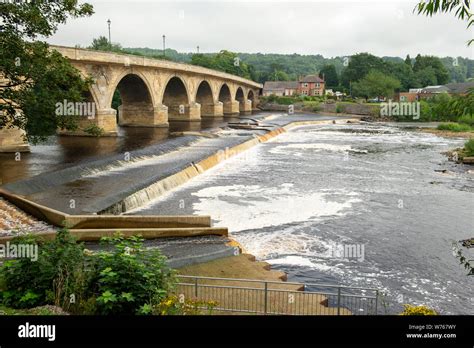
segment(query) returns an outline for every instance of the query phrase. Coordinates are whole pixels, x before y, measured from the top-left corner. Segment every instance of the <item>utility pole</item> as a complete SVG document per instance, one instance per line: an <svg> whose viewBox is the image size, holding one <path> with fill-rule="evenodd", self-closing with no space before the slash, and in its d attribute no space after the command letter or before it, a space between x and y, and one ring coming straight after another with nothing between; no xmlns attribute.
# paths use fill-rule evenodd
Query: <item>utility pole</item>
<svg viewBox="0 0 474 348"><path fill-rule="evenodd" d="M199 55L199 44L197 47L197 52Z"/></svg>
<svg viewBox="0 0 474 348"><path fill-rule="evenodd" d="M165 58L165 44L166 36L164 35L162 36L163 40L163 55Z"/></svg>
<svg viewBox="0 0 474 348"><path fill-rule="evenodd" d="M111 31L110 27L111 25L111 21L109 18L107 21L108 26L109 42L109 46L113 45L111 43Z"/></svg>

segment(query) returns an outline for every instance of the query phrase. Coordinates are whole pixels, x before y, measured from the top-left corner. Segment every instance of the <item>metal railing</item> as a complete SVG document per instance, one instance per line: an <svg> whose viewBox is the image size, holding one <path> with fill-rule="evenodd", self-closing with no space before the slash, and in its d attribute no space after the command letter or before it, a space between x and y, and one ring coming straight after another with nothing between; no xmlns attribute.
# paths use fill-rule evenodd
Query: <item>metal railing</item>
<svg viewBox="0 0 474 348"><path fill-rule="evenodd" d="M241 279L188 276L180 275L176 293L183 299L191 299L206 302L213 301L217 305L212 309L214 313L230 314L234 313L238 314L283 315L376 315L378 311L378 303L379 291L373 288L351 287L327 284L308 284L289 282Z"/></svg>

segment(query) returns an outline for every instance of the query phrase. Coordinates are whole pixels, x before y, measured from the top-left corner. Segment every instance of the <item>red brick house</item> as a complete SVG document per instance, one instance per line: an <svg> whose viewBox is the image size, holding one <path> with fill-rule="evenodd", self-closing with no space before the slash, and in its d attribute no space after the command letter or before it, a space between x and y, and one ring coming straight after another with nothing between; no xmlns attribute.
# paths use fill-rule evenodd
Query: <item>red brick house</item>
<svg viewBox="0 0 474 348"><path fill-rule="evenodd" d="M316 75L309 75L299 79L298 84L297 93L301 95L316 96L323 96L325 88L325 81Z"/></svg>

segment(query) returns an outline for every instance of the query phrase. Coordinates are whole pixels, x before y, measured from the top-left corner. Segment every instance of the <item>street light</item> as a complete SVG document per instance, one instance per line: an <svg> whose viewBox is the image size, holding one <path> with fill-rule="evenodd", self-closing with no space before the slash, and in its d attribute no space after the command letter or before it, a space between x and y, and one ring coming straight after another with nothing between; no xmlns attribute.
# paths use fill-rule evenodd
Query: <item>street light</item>
<svg viewBox="0 0 474 348"><path fill-rule="evenodd" d="M199 44L197 47L197 52L199 55Z"/></svg>
<svg viewBox="0 0 474 348"><path fill-rule="evenodd" d="M163 40L163 55L165 58L165 42L166 36L164 35L162 36Z"/></svg>
<svg viewBox="0 0 474 348"><path fill-rule="evenodd" d="M108 26L109 40L109 44L111 47L111 30L110 32L111 21L109 18L107 21Z"/></svg>

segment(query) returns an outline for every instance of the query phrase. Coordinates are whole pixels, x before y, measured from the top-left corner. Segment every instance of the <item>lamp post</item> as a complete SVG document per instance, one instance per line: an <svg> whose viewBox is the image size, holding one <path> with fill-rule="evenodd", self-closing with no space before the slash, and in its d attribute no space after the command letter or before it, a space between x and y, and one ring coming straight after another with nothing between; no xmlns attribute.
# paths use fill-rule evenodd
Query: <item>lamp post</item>
<svg viewBox="0 0 474 348"><path fill-rule="evenodd" d="M110 28L111 24L111 20L109 18L107 21L108 26L109 40L109 44L111 47L111 32Z"/></svg>
<svg viewBox="0 0 474 348"><path fill-rule="evenodd" d="M165 44L166 36L164 35L162 36L163 40L163 55L165 58Z"/></svg>
<svg viewBox="0 0 474 348"><path fill-rule="evenodd" d="M199 44L197 47L197 52L199 55Z"/></svg>

